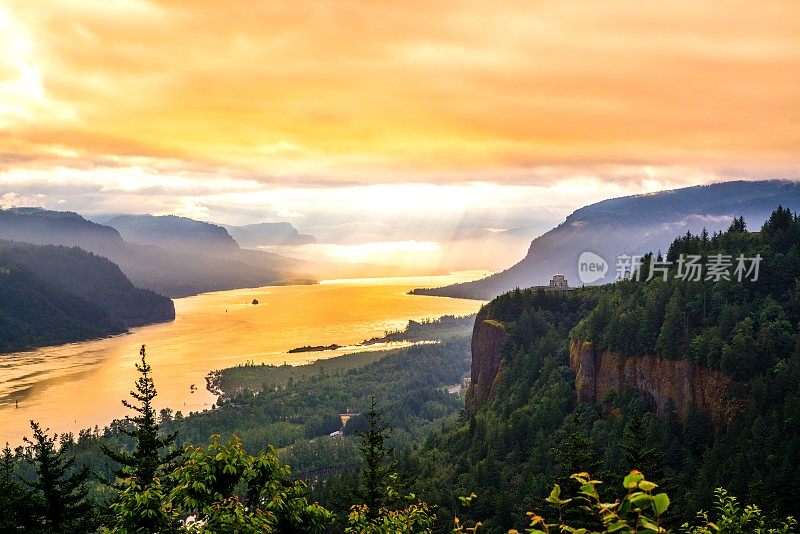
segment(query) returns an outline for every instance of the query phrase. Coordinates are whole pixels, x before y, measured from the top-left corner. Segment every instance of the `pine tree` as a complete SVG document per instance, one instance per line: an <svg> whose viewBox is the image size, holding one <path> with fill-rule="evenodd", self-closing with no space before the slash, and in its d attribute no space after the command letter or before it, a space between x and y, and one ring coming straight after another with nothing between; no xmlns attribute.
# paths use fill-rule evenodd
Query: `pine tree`
<svg viewBox="0 0 800 534"><path fill-rule="evenodd" d="M41 496L42 506L41 513L48 532L91 532L90 506L85 499L86 494L84 485L89 475L88 467L74 469L75 457L67 458L65 453L56 447L56 437L47 436L47 429L42 430L37 422L31 421L33 435L32 439L24 437L36 471L37 478L31 485L34 491Z"/></svg>
<svg viewBox="0 0 800 534"><path fill-rule="evenodd" d="M661 483L662 472L661 468L662 456L655 448L648 445L646 433L640 414L633 413L625 426L620 444L622 452L622 472L627 473L635 469L642 472L651 480Z"/></svg>
<svg viewBox="0 0 800 534"><path fill-rule="evenodd" d="M30 531L34 529L36 512L40 508L40 504L35 497L19 480L16 476L16 468L17 460L14 456L7 442L0 458L0 508L0 532Z"/></svg>
<svg viewBox="0 0 800 534"><path fill-rule="evenodd" d="M734 219L729 228L728 227L728 232L733 233L739 233L746 232L747 228L745 220L743 216L738 217Z"/></svg>
<svg viewBox="0 0 800 534"><path fill-rule="evenodd" d="M370 410L367 414L368 429L361 436L361 443L359 447L365 464L362 473L362 479L363 487L361 491L361 496L368 507L370 515L374 517L382 506L386 505L386 489L391 471L389 460L391 452L386 446L386 441L389 435L389 429L381 423L381 414L377 409L377 404L374 397L372 397Z"/></svg>
<svg viewBox="0 0 800 534"><path fill-rule="evenodd" d="M600 465L591 439L585 432L576 417L570 416L564 427L567 433L564 440L560 443L558 448L553 450L559 464L561 477L557 480L564 487L573 485L570 475L578 472L587 471L593 474L598 472Z"/></svg>
<svg viewBox="0 0 800 534"><path fill-rule="evenodd" d="M575 416L569 416L564 427L565 435L553 452L558 462L560 476L555 479L561 490L562 497L573 499L579 497L578 486L570 476L575 473L587 472L593 475L599 475L601 464L597 457L592 439L584 430L580 420ZM580 527L596 527L596 521L581 508L568 512L567 517Z"/></svg>
<svg viewBox="0 0 800 534"><path fill-rule="evenodd" d="M122 465L123 469L117 473L121 478L134 477L141 487L152 483L154 479L165 471L169 471L172 463L180 456L182 450L174 448L177 433L161 435L155 409L152 404L157 392L151 374L152 367L146 361L145 344L140 349L141 363L135 366L140 375L135 384L136 391L131 391L130 396L137 402L121 401L125 407L137 413L134 417L125 417L129 425L121 427L121 431L127 435L136 439L136 446L132 453L124 450L116 451L102 444L103 452L109 457ZM168 449L162 454L161 449Z"/></svg>

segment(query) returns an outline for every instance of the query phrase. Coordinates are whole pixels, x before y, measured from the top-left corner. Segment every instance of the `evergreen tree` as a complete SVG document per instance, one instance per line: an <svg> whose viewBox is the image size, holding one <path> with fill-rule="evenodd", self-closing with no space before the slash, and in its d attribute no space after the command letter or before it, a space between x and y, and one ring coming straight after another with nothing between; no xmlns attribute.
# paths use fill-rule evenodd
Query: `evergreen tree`
<svg viewBox="0 0 800 534"><path fill-rule="evenodd" d="M33 462L37 478L30 484L42 501L41 514L46 531L59 533L64 532L89 532L92 528L91 509L86 499L85 484L89 475L88 466L75 470L73 457L67 458L64 452L56 447L56 437L47 436L47 430L42 430L37 422L31 421L33 435L32 439L24 438Z"/></svg>
<svg viewBox="0 0 800 534"><path fill-rule="evenodd" d="M680 289L674 291L666 307L661 328L656 344L656 349L658 353L672 359L677 359L681 357L686 349L688 334L686 324L686 318L685 303Z"/></svg>
<svg viewBox="0 0 800 534"><path fill-rule="evenodd" d="M574 481L571 476L573 473L586 472L596 474L600 471L601 463L598 459L595 450L594 443L584 430L578 417L574 416L568 416L564 429L566 435L559 444L558 448L552 451L557 459L559 467L559 475L555 481L561 489L562 495L570 499L576 498L580 495ZM597 526L595 520L582 509L574 509L567 514L569 518L582 527L588 527Z"/></svg>
<svg viewBox="0 0 800 534"><path fill-rule="evenodd" d="M661 468L662 456L655 448L647 444L647 438L641 415L634 413L630 417L624 429L620 445L622 452L622 472L629 472L636 469L645 473L653 480L661 482L662 472Z"/></svg>
<svg viewBox="0 0 800 534"><path fill-rule="evenodd" d="M741 217L735 218L728 229L728 233L742 233L747 231L747 228L745 220L743 216L739 216Z"/></svg>
<svg viewBox="0 0 800 534"><path fill-rule="evenodd" d="M151 484L157 476L163 473L181 454L180 449L173 448L177 433L164 435L160 433L155 409L152 404L157 392L151 374L152 367L147 363L145 345L140 348L141 363L135 366L140 375L135 384L136 391L131 391L130 395L136 403L123 400L123 405L138 415L125 417L129 426L121 426L121 431L127 435L136 439L136 445L133 453L123 450L116 451L103 444L103 450L107 456L121 464L123 468L118 474L121 478L134 477L140 486ZM162 454L161 449L168 449Z"/></svg>
<svg viewBox="0 0 800 534"><path fill-rule="evenodd" d="M381 423L381 414L377 409L377 404L374 397L372 397L370 410L367 414L368 429L361 436L360 450L365 464L362 473L362 484L361 495L371 515L377 514L378 510L386 503L387 493L386 489L392 469L389 460L392 452L387 448L386 441L389 435L389 429Z"/></svg>
<svg viewBox="0 0 800 534"><path fill-rule="evenodd" d="M570 485L571 474L583 471L595 473L599 470L600 463L597 458L592 440L585 432L576 416L570 416L565 424L566 438L561 441L558 448L553 450L558 462L561 475L558 480L564 486Z"/></svg>
<svg viewBox="0 0 800 534"><path fill-rule="evenodd" d="M36 511L40 506L34 495L20 482L16 475L17 461L7 442L0 458L0 506L0 532L30 531L34 529Z"/></svg>

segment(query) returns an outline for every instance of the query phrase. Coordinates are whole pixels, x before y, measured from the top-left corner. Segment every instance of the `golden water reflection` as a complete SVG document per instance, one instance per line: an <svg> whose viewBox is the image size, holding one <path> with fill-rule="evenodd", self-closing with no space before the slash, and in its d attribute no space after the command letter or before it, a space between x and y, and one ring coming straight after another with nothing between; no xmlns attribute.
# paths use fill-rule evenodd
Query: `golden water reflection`
<svg viewBox="0 0 800 534"><path fill-rule="evenodd" d="M403 328L409 319L419 320L449 314L463 315L478 311L481 301L408 295L407 291L415 287L440 285L477 278L485 273L465 272L445 276L339 280L325 281L317 285L270 287L216 292L175 300L176 321L137 328L125 335L0 356L0 443L18 444L29 429L29 421L33 418L55 432L68 432L105 424L126 414L119 400L126 397L135 377L134 365L140 344L147 344L148 361L152 364L158 392L157 405L187 412L209 408L215 399L205 388L205 377L209 371L249 361L298 364L343 353L339 351L287 354L287 350L304 345L355 344L390 330Z"/></svg>

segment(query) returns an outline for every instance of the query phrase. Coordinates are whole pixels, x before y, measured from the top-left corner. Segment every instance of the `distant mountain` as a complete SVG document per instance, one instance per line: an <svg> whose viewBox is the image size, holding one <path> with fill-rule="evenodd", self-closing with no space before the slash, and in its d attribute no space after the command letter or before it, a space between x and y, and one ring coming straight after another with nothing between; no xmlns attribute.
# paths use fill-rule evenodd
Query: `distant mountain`
<svg viewBox="0 0 800 534"><path fill-rule="evenodd" d="M212 291L293 283L314 283L309 275L300 274L305 265L303 262L271 253L253 250L238 250L228 255L204 254L200 250L196 254L168 252L155 246L127 244L108 256L118 264L134 283L174 298Z"/></svg>
<svg viewBox="0 0 800 534"><path fill-rule="evenodd" d="M608 261L609 272L598 283L610 281L617 277L616 265L619 255L633 255L666 250L676 233L699 232L705 227L710 233L728 228L734 216L743 216L751 229L760 227L778 204L800 212L800 183L780 180L768 181L736 181L605 200L579 209L573 213L560 225L533 240L524 259L508 269L480 280L433 289L418 289L413 292L420 294L483 299L489 299L515 288L546 284L554 273L564 273L571 285L580 285L578 274L578 258L585 251L591 251Z"/></svg>
<svg viewBox="0 0 800 534"><path fill-rule="evenodd" d="M0 209L0 239L6 239L37 244L50 244L70 246L77 246L91 251L111 248L120 246L123 240L119 232L113 228L88 221L77 213L45 210L40 208L12 208L4 210Z"/></svg>
<svg viewBox="0 0 800 534"><path fill-rule="evenodd" d="M149 245L154 245L173 252L196 253L200 251L205 254L212 254L216 255L233 253L239 250L237 243L227 230L221 226L188 218L171 215L162 216L144 215L120 215L109 220L104 224L118 230L125 242Z"/></svg>
<svg viewBox="0 0 800 534"><path fill-rule="evenodd" d="M222 225L234 239L238 242L240 246L247 248L252 248L264 246L274 246L297 245L316 243L316 238L311 235L300 234L297 229L289 223L285 222L281 222L269 223L263 222L261 223L251 224L240 226Z"/></svg>
<svg viewBox="0 0 800 534"><path fill-rule="evenodd" d="M81 340L125 331L127 327L174 319L175 313L172 301L151 291L136 288L113 262L76 247L69 247L0 241L0 351L5 352L37 346Z"/></svg>
<svg viewBox="0 0 800 534"><path fill-rule="evenodd" d="M275 284L311 282L309 277L298 273L302 271L305 264L301 261L261 251L242 250L222 227L191 220L177 221L170 218L159 219L155 222L145 218L143 224L136 220L127 225L122 218L117 224L140 239L151 243L160 242L165 248L151 244L128 243L115 228L88 221L76 213L57 212L35 208L17 208L8 210L0 210L0 239L43 244L55 244L79 247L105 257L117 264L134 285L152 290L170 297L180 297L204 292ZM153 226L164 227L165 237L160 237ZM179 244L181 234L192 247Z"/></svg>

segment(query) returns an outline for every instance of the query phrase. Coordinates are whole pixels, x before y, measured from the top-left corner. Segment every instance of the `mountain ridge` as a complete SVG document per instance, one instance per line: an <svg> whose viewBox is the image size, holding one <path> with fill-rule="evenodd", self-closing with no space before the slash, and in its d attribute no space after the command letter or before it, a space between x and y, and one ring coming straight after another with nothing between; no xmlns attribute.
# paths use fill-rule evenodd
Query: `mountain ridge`
<svg viewBox="0 0 800 534"><path fill-rule="evenodd" d="M418 288L412 293L419 294L488 300L509 290L546 284L553 273L564 273L573 287L579 285L578 258L585 250L599 255L608 261L609 271L599 283L612 281L616 274L614 260L621 254L636 255L666 250L675 235L689 231L697 233L706 228L711 232L725 229L734 216L743 216L752 227L758 227L765 221L774 207L780 204L800 211L800 183L787 180L733 181L609 199L579 208L553 229L533 239L524 258L507 269L480 280L436 288Z"/></svg>
<svg viewBox="0 0 800 534"><path fill-rule="evenodd" d="M230 225L220 225L244 248L249 248L267 246L281 246L311 244L316 243L317 239L312 235L302 234L289 222L262 222L238 226Z"/></svg>
<svg viewBox="0 0 800 534"><path fill-rule="evenodd" d="M77 213L52 211L41 208L13 208L0 211L0 239L41 244L76 246L109 259L118 265L133 284L175 298L211 291L292 283L312 283L311 277L301 274L305 264L301 261L267 252L241 249L222 227L188 219L181 222L192 228L214 228L218 239L227 244L222 247L212 247L207 251L202 239L189 240L181 246L180 234L175 234L160 243L171 250L152 244L158 241L151 235L148 243L131 243L124 240L122 234L112 227L89 221ZM133 221L145 220L149 223L156 219L144 218ZM139 237L148 242L142 232L138 232ZM167 223L178 219L166 219ZM125 230L136 233L129 227Z"/></svg>

